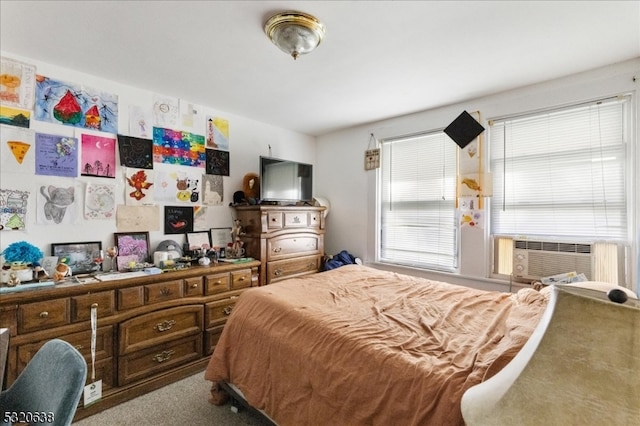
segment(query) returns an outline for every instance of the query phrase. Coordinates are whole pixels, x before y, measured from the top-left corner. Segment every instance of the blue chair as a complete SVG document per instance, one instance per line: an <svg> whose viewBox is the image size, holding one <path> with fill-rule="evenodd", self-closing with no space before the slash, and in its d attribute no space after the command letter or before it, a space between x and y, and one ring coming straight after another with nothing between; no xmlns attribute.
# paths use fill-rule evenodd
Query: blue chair
<svg viewBox="0 0 640 426"><path fill-rule="evenodd" d="M84 388L87 372L87 365L82 355L71 345L65 341L58 339L53 339L44 344L30 361L12 385L5 391L0 394L0 425L9 425L21 421L33 424L39 424L59 426L71 424ZM25 417L38 415L37 421Z"/></svg>

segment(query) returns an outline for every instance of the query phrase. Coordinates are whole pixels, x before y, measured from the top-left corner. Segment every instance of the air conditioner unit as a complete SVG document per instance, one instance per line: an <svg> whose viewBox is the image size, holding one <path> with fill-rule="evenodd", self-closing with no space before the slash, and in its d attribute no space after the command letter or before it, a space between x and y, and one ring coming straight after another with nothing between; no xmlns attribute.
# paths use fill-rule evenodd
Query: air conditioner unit
<svg viewBox="0 0 640 426"><path fill-rule="evenodd" d="M513 240L513 276L517 279L530 281L539 279L543 277L575 271L579 274L583 273L588 280L592 280L594 264L593 249L592 244L543 241Z"/></svg>

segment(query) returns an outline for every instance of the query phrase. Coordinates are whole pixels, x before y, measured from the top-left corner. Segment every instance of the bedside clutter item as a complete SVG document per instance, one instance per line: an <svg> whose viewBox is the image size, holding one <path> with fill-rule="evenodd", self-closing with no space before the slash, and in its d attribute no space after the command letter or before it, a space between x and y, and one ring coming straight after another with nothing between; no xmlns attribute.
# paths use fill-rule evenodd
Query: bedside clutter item
<svg viewBox="0 0 640 426"><path fill-rule="evenodd" d="M556 284L561 287L578 288L599 291L607 294L613 290L617 290L617 292L623 292L630 299L638 299L638 296L631 290L627 288L614 284L604 282L592 281L585 281L581 282L577 282L568 284Z"/></svg>
<svg viewBox="0 0 640 426"><path fill-rule="evenodd" d="M25 265L22 267L16 268L12 266L7 269L2 269L0 274L0 282L5 283L9 285L16 285L22 282L27 282L33 280L33 270Z"/></svg>

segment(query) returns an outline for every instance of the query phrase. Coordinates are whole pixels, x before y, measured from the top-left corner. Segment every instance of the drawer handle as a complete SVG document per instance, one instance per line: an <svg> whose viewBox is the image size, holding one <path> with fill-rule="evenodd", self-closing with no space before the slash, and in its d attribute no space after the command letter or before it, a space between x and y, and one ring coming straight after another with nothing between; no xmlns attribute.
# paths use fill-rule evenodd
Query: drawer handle
<svg viewBox="0 0 640 426"><path fill-rule="evenodd" d="M228 316L229 315L231 314L233 307L231 304L230 306L228 306L223 309L223 313Z"/></svg>
<svg viewBox="0 0 640 426"><path fill-rule="evenodd" d="M79 344L81 345L78 345L74 346L75 349L79 351L82 349L83 349L83 345Z"/></svg>
<svg viewBox="0 0 640 426"><path fill-rule="evenodd" d="M47 311L44 311L39 314L40 318L44 319L48 318L49 314Z"/></svg>
<svg viewBox="0 0 640 426"><path fill-rule="evenodd" d="M282 249L281 247L276 247L278 248L274 248L273 251L275 253L280 253Z"/></svg>
<svg viewBox="0 0 640 426"><path fill-rule="evenodd" d="M282 275L284 271L282 269L278 269L274 271L274 274L276 277Z"/></svg>
<svg viewBox="0 0 640 426"><path fill-rule="evenodd" d="M175 350L168 350L157 354L153 356L153 360L159 363L160 363L164 362L168 360L175 354Z"/></svg>
<svg viewBox="0 0 640 426"><path fill-rule="evenodd" d="M171 290L169 288L165 287L164 287L160 290L160 294L165 297L171 295Z"/></svg>
<svg viewBox="0 0 640 426"><path fill-rule="evenodd" d="M194 288L198 288L198 284L196 283L195 283L191 285L191 288L196 289Z"/></svg>
<svg viewBox="0 0 640 426"><path fill-rule="evenodd" d="M238 278L238 281L243 281L247 278L244 276L242 276Z"/></svg>
<svg viewBox="0 0 640 426"><path fill-rule="evenodd" d="M176 324L176 320L166 320L160 323L159 323L154 326L154 329L160 332L168 331L169 330Z"/></svg>

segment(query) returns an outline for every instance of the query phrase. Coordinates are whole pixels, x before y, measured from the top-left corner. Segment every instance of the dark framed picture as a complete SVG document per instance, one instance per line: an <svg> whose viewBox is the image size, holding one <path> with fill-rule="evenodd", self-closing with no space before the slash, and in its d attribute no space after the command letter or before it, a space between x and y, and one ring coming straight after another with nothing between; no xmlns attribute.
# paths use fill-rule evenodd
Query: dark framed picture
<svg viewBox="0 0 640 426"><path fill-rule="evenodd" d="M91 242L51 243L51 255L58 257L58 262L67 264L71 268L72 274L76 275L86 273L90 273L102 269L102 259L100 251L102 250L102 243L98 241Z"/></svg>
<svg viewBox="0 0 640 426"><path fill-rule="evenodd" d="M150 261L149 237L149 232L143 232L114 233L115 245L117 248L117 261L118 271L129 270L131 262L139 265Z"/></svg>
<svg viewBox="0 0 640 426"><path fill-rule="evenodd" d="M211 240L211 247L217 247L222 248L226 247L228 243L232 242L232 238L231 233L232 229L230 228L210 228Z"/></svg>
<svg viewBox="0 0 640 426"><path fill-rule="evenodd" d="M205 232L192 232L186 234L187 242L190 250L195 250L203 248L208 249L211 247L210 235L209 232L203 231Z"/></svg>

